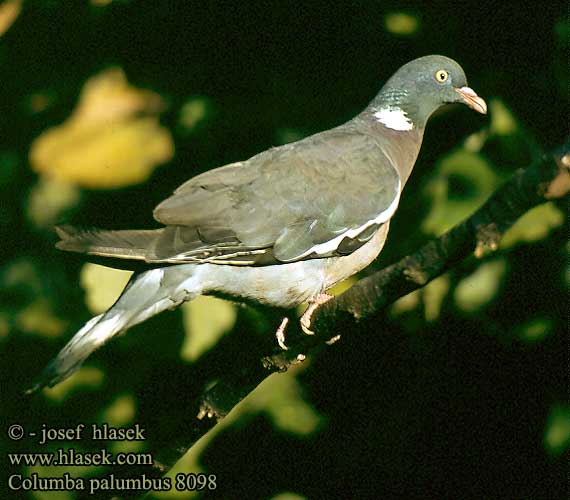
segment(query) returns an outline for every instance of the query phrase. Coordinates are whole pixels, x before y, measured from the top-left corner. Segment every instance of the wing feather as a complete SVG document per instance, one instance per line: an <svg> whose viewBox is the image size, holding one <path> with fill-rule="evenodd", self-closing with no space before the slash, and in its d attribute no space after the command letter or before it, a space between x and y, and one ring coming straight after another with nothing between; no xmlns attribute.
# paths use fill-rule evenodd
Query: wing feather
<svg viewBox="0 0 570 500"><path fill-rule="evenodd" d="M242 262L268 264L352 252L365 243L384 222L390 218L397 205L400 191L399 177L390 160L373 137L345 128L331 130L294 143L265 151L244 162L237 162L199 175L180 186L173 195L157 206L154 212L155 219L167 226L147 256L147 260L177 262L212 260L234 262L237 252Z"/></svg>

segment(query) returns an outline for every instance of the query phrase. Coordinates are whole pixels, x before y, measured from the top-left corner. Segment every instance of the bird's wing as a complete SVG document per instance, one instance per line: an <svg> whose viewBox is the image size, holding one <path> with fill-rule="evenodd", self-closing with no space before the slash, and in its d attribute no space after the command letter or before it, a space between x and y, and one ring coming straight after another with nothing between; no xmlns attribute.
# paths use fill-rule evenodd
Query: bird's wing
<svg viewBox="0 0 570 500"><path fill-rule="evenodd" d="M202 174L186 182L154 210L154 218L167 226L147 255L147 262L206 262L258 265L351 253L367 241L379 227L393 215L399 201L400 181L397 171L374 138L345 127L317 134L298 142L265 151L244 162L234 163Z"/></svg>

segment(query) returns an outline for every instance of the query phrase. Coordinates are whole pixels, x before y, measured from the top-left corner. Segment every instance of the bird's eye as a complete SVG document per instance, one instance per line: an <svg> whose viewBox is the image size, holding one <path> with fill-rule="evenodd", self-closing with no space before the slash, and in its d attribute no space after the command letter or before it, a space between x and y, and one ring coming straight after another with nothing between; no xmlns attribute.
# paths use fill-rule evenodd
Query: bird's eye
<svg viewBox="0 0 570 500"><path fill-rule="evenodd" d="M440 69L442 70L438 70L435 74L435 77L439 84L440 83L444 83L448 80L449 76L449 74L447 71Z"/></svg>

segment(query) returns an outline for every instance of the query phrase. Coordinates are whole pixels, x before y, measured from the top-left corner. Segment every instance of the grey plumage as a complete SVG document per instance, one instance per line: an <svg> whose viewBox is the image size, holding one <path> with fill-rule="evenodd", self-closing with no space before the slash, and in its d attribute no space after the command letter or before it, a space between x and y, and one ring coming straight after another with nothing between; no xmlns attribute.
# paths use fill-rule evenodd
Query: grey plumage
<svg viewBox="0 0 570 500"><path fill-rule="evenodd" d="M154 218L167 226L163 229L154 231L92 231L84 232L60 230L59 248L99 255L138 259L151 263L222 262L228 261L233 264L264 265L294 261L308 256L307 251L348 231L357 229L387 210L400 193L400 182L398 172L390 159L389 146L382 144L366 120L356 120L350 124L312 136L298 142L265 151L247 161L234 164L199 175L184 184L154 210ZM354 250L366 241L352 238ZM320 257L337 255L335 247ZM419 149L419 143L413 138L415 155Z"/></svg>
<svg viewBox="0 0 570 500"><path fill-rule="evenodd" d="M291 144L269 149L245 161L234 163L202 174L189 180L155 208L153 217L165 226L161 229L138 231L79 230L68 226L58 229L60 249L107 257L138 260L148 264L149 270L135 275L115 305L105 313L89 321L51 363L34 389L56 383L71 374L90 353L114 335L165 309L174 307L201 294L216 294L279 307L291 307L315 298L337 283L366 267L381 251L402 191L418 154L427 120L436 109L448 102L463 102L480 112L486 112L485 102L468 87L463 70L455 61L441 56L428 56L411 62L399 69L363 112L347 123Z"/></svg>

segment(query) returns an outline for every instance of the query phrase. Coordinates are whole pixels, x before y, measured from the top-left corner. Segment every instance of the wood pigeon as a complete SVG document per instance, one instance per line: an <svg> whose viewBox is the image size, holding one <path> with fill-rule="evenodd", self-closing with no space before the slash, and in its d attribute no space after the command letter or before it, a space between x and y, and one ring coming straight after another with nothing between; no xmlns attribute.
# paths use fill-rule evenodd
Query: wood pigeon
<svg viewBox="0 0 570 500"><path fill-rule="evenodd" d="M316 306L327 299L326 291L370 264L382 250L392 217L397 209L401 193L417 158L427 120L434 111L448 103L463 103L480 113L486 114L487 104L467 84L465 73L458 63L444 56L430 55L406 63L387 82L366 108L353 119L339 126L292 143L266 150L245 161L239 161L201 174L187 181L154 209L153 216L164 227L153 230L82 230L67 226L57 228L60 249L116 259L136 259L145 265L145 270L134 274L120 297L110 309L87 322L48 366L31 391L58 383L73 373L91 353L115 335L166 309L171 309L203 293L288 309L308 301L310 306L301 323L309 334L310 315Z"/></svg>

